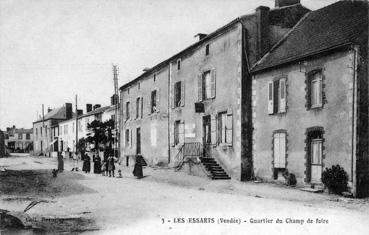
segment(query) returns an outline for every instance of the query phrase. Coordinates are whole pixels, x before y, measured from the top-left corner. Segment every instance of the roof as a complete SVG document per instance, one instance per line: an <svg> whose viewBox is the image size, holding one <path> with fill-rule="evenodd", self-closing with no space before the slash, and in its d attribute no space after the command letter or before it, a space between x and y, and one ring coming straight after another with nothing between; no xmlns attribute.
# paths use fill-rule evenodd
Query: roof
<svg viewBox="0 0 369 235"><path fill-rule="evenodd" d="M368 30L368 3L361 1L340 1L325 7L306 14L265 56L255 64L252 70L253 73L263 70L289 63L342 46L354 43L362 34Z"/></svg>
<svg viewBox="0 0 369 235"><path fill-rule="evenodd" d="M44 114L44 118L41 118L34 122L34 123L39 122L44 120L45 121L49 119L66 119L66 108L65 106L61 106L63 107L56 108L49 112L45 115Z"/></svg>
<svg viewBox="0 0 369 235"><path fill-rule="evenodd" d="M257 14L253 13L251 14L243 15L233 20L227 24L219 28L202 39L193 44L174 55L167 59L161 62L149 69L136 78L126 83L120 87L120 91L128 87L143 78L164 67L171 61L172 61L184 54L201 45L213 38L223 33L228 29L238 23L248 18L254 17ZM311 11L306 8L299 3L283 7L271 9L269 12L270 22L272 24L283 24L280 26L286 27L290 27L284 22L278 22L283 18L279 17L283 14L287 14L291 17L291 11L295 11L295 9L306 9L307 11Z"/></svg>
<svg viewBox="0 0 369 235"><path fill-rule="evenodd" d="M111 107L112 106L103 106L105 107L101 107L87 113L80 116L79 118L85 117L101 113L105 112L105 111Z"/></svg>

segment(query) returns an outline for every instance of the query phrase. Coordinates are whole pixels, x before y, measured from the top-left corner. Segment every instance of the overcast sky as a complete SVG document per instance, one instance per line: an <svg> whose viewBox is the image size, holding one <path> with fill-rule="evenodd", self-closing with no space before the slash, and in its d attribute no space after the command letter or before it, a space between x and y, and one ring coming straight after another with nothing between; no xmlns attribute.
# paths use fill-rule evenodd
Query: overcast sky
<svg viewBox="0 0 369 235"><path fill-rule="evenodd" d="M74 95L78 94L79 107L85 109L85 103L108 105L113 92L112 63L119 64L119 86L141 74L144 67L151 67L197 41L193 36L198 33L209 33L226 24L240 15L252 13L258 5L274 7L274 0L146 0L39 0L0 0L0 130L13 125L31 129L32 123L41 112L41 106L54 108L71 101L74 105ZM311 9L316 9L334 2L337 0L302 0L302 4Z"/></svg>

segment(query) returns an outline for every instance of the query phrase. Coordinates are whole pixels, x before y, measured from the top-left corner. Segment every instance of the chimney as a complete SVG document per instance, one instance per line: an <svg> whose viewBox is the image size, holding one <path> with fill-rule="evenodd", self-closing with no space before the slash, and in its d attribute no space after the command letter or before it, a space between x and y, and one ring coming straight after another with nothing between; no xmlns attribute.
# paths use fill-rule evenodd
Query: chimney
<svg viewBox="0 0 369 235"><path fill-rule="evenodd" d="M72 118L73 113L72 108L72 103L65 103L65 114L66 114L65 116L67 120Z"/></svg>
<svg viewBox="0 0 369 235"><path fill-rule="evenodd" d="M199 33L197 34L193 37L198 37L199 38L199 42L200 41L208 35L203 33Z"/></svg>
<svg viewBox="0 0 369 235"><path fill-rule="evenodd" d="M83 114L83 110L81 109L77 109L77 116L79 116Z"/></svg>
<svg viewBox="0 0 369 235"><path fill-rule="evenodd" d="M257 56L259 60L269 49L269 7L264 6L260 6L254 11L256 11L256 15L258 28L257 30L258 36L258 54Z"/></svg>
<svg viewBox="0 0 369 235"><path fill-rule="evenodd" d="M300 0L275 0L275 7L277 8L281 7L288 6L296 4L299 4L300 2Z"/></svg>
<svg viewBox="0 0 369 235"><path fill-rule="evenodd" d="M93 110L97 110L96 109L101 107L101 105L100 104L96 104L93 106Z"/></svg>
<svg viewBox="0 0 369 235"><path fill-rule="evenodd" d="M86 104L86 113L87 113L91 111L92 111L92 104Z"/></svg>
<svg viewBox="0 0 369 235"><path fill-rule="evenodd" d="M48 113L52 111L52 110L49 106L47 110Z"/></svg>
<svg viewBox="0 0 369 235"><path fill-rule="evenodd" d="M114 94L115 95L111 96L111 105L116 105L118 102L118 98L119 100L118 95Z"/></svg>

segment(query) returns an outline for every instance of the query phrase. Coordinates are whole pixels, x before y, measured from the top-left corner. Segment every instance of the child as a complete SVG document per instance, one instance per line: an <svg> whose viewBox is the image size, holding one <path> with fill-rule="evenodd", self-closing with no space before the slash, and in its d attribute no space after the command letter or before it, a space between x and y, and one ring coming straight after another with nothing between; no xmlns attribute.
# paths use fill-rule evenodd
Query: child
<svg viewBox="0 0 369 235"><path fill-rule="evenodd" d="M106 161L104 161L102 165L102 176L105 176L106 174L107 168Z"/></svg>

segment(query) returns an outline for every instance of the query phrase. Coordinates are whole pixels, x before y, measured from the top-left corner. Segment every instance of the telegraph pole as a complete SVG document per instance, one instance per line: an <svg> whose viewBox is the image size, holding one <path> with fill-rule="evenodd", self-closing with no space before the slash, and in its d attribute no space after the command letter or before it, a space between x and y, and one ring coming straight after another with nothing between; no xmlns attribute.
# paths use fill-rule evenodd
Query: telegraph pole
<svg viewBox="0 0 369 235"><path fill-rule="evenodd" d="M115 112L114 129L116 138L115 139L114 147L117 151L118 155L118 158L120 158L120 148L118 143L120 135L119 135L118 118L119 99L118 90L118 65L114 64L113 65L113 71L114 89L114 96L113 100L115 104Z"/></svg>
<svg viewBox="0 0 369 235"><path fill-rule="evenodd" d="M43 147L42 134L42 130L43 128L45 133L44 120L44 104L42 104L42 123L41 134L40 132L41 136L40 134L41 138L41 152L43 155Z"/></svg>
<svg viewBox="0 0 369 235"><path fill-rule="evenodd" d="M75 140L76 146L76 154L78 150L77 151L78 141L78 117L77 102L77 93L75 96L75 105L76 121L76 142Z"/></svg>

